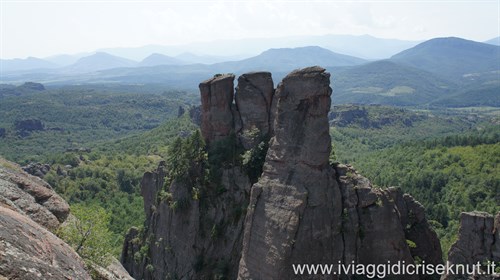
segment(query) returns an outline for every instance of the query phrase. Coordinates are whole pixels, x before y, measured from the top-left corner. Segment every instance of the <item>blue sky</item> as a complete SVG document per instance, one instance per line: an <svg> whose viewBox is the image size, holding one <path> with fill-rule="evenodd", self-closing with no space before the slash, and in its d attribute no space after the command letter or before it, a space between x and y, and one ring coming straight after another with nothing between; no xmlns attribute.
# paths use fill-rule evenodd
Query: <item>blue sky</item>
<svg viewBox="0 0 500 280"><path fill-rule="evenodd" d="M297 35L347 34L358 35L368 34L376 37L415 40L424 40L436 37L456 36L478 41L483 41L498 36L500 32L500 0L480 1L408 1L280 1L276 0L258 1L189 1L97 1L59 0L45 1L1 0L1 43L0 56L5 59L30 56L43 57L56 54L86 52L101 48L122 47L136 47L150 44L167 45L177 45L201 41L266 37L279 37Z"/></svg>

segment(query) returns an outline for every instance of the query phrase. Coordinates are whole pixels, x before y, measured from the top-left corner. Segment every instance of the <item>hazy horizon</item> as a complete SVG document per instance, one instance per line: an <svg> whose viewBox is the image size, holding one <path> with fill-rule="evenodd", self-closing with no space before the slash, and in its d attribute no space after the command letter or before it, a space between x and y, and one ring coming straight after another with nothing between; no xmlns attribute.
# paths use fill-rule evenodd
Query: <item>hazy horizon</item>
<svg viewBox="0 0 500 280"><path fill-rule="evenodd" d="M0 58L5 59L33 57L43 58L55 55L84 53L109 48L131 48L151 45L174 46L224 40L338 34L349 35L368 35L379 38L420 41L438 37L457 37L482 42L499 36L500 1L428 1L422 2L410 1L274 1L149 1L145 2L131 1L17 1L1 0L1 39Z"/></svg>

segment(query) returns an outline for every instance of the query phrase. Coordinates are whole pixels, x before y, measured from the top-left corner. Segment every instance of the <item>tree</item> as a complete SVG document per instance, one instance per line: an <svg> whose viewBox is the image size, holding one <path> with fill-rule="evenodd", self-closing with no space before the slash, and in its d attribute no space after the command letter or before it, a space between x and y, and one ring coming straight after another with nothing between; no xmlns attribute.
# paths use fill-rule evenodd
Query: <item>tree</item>
<svg viewBox="0 0 500 280"><path fill-rule="evenodd" d="M64 226L59 229L58 236L67 242L85 261L106 267L113 252L113 234L107 229L110 221L110 216L103 207L92 205L74 204L71 209L72 216L70 216Z"/></svg>

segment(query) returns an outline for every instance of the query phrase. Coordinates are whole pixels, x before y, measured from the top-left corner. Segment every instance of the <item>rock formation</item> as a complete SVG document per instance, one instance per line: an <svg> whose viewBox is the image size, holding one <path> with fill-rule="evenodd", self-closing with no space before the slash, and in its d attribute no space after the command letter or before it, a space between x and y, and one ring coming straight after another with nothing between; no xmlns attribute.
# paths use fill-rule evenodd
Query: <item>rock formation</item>
<svg viewBox="0 0 500 280"><path fill-rule="evenodd" d="M26 215L39 224L52 231L58 228L61 223L64 222L69 214L69 206L52 188L49 184L37 177L28 174L15 164L9 163L14 168L7 168L0 166L0 202L8 206L18 212Z"/></svg>
<svg viewBox="0 0 500 280"><path fill-rule="evenodd" d="M453 244L448 253L448 261L453 264L475 264L479 263L484 264L488 261L493 261L500 264L500 211L495 217L487 213L481 212L469 212L467 213L462 213L460 217L460 227L457 241ZM447 280L458 279L470 279L463 275L446 275L441 278ZM485 275L478 279L500 279L500 275L497 275L496 278L491 275ZM487 271L483 266L485 273Z"/></svg>
<svg viewBox="0 0 500 280"><path fill-rule="evenodd" d="M65 221L69 214L69 205L58 195L54 191L51 186L39 178L28 174L16 164L0 158L0 279L20 280L31 279L43 279L58 280L77 279L81 280L92 279L83 261L71 247L52 233ZM132 279L117 260L105 269L94 264L91 270L100 277L94 279L108 280Z"/></svg>
<svg viewBox="0 0 500 280"><path fill-rule="evenodd" d="M273 98L274 90L273 82L271 77L271 73L267 72L253 72L241 75L238 79L238 85L236 89L235 102L241 121L241 131L239 131L240 139L244 148L248 150L260 142L263 138L269 134L270 130L270 117L271 103Z"/></svg>
<svg viewBox="0 0 500 280"><path fill-rule="evenodd" d="M90 279L89 274L85 271L83 262L70 246L50 232L58 228L61 223L65 220L69 213L69 206L61 197L54 192L50 186L39 178L26 173L18 166L0 158L0 278L5 277L9 279Z"/></svg>
<svg viewBox="0 0 500 280"><path fill-rule="evenodd" d="M141 186L146 214L146 229L142 232L135 228L130 229L126 236L122 254L121 262L130 274L137 279L211 279L210 275L228 276L236 274L241 248L241 235L243 224L242 215L250 187L250 183L239 167L224 170L221 179L221 184L226 190L217 197L192 199L191 188L184 183L175 181L170 185L168 197L162 197L166 171L162 163L156 172L149 172L144 175Z"/></svg>
<svg viewBox="0 0 500 280"><path fill-rule="evenodd" d="M166 184L167 171L163 162L155 172L145 174L141 185L147 219L144 230L131 229L127 235L122 256L124 267L137 279L162 279L170 277L181 279L216 279L221 276L231 279L310 279L293 273L292 264L322 264L351 263L373 264L402 261L409 263L420 261L437 264L442 262L439 241L427 222L422 205L396 188L382 189L376 188L350 166L329 164L331 141L329 134L328 114L331 102L330 74L320 67L311 67L291 72L273 92L270 74L265 72L244 74L240 77L233 104L233 75L224 75L213 78L200 84L202 103L201 132L210 147L234 133L245 151L253 151L259 137L271 137L261 176L252 187L248 175L238 163L222 166L219 188L224 191L212 192L206 197L196 197L194 190L200 187L190 179L174 180ZM419 279L409 276L404 279Z"/></svg>
<svg viewBox="0 0 500 280"><path fill-rule="evenodd" d="M43 178L50 170L50 166L49 164L45 164L32 162L27 165L22 167L23 170L27 172L27 173L38 177L43 179Z"/></svg>
<svg viewBox="0 0 500 280"><path fill-rule="evenodd" d="M0 276L6 277L11 280L18 279L65 279L91 279L88 273L85 271L83 262L71 247L47 230L26 216L21 214L6 207L0 203Z"/></svg>
<svg viewBox="0 0 500 280"><path fill-rule="evenodd" d="M206 142L209 143L225 138L232 132L234 132L234 119L233 115L235 111L233 103L234 89L233 83L235 76L230 74L226 75L221 75L205 81L199 84L201 96L201 116L202 114L201 130Z"/></svg>

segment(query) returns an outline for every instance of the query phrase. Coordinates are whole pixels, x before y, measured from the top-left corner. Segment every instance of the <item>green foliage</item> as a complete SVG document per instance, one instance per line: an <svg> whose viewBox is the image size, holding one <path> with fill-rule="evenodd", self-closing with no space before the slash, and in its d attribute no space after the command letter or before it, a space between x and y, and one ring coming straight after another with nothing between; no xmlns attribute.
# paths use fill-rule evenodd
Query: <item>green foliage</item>
<svg viewBox="0 0 500 280"><path fill-rule="evenodd" d="M411 241L413 240L406 239L406 242L409 248L411 249L415 249L417 247L415 242Z"/></svg>
<svg viewBox="0 0 500 280"><path fill-rule="evenodd" d="M101 207L97 205L90 205L76 204L72 206L71 211L74 217L70 217L63 227L60 228L58 232L59 237L66 241L69 245L73 247L78 254L87 261L106 267L109 263L110 255L118 253L113 251L113 243L114 235L108 229L109 223L111 219L110 214Z"/></svg>
<svg viewBox="0 0 500 280"><path fill-rule="evenodd" d="M253 183L257 182L258 178L261 176L268 148L269 148L269 138L267 137L256 146L252 149L247 151L243 154L243 158L242 163L246 170L251 182Z"/></svg>
<svg viewBox="0 0 500 280"><path fill-rule="evenodd" d="M151 273L154 272L154 266L151 264L149 264L146 266L146 270Z"/></svg>
<svg viewBox="0 0 500 280"><path fill-rule="evenodd" d="M238 145L237 139L235 133L231 133L230 135L225 138L210 144L208 151L208 163L209 167L210 181L217 184L220 180L220 172L223 168L227 168L233 166L241 166L242 162L241 153L242 155L242 147Z"/></svg>
<svg viewBox="0 0 500 280"><path fill-rule="evenodd" d="M170 185L170 180L176 179L179 180L188 180L195 186L205 184L205 176L207 171L205 170L208 158L205 149L205 143L200 131L196 129L191 135L184 140L178 137L172 142L168 149L168 155L166 159L166 163L169 181L165 182L167 186Z"/></svg>
<svg viewBox="0 0 500 280"><path fill-rule="evenodd" d="M55 153L60 153L72 148L95 148L99 142L114 140L147 131L159 126L168 119L176 116L177 108L185 101L189 94L174 91L162 92L162 89L149 86L138 87L134 86L123 87L101 86L68 86L60 88L54 88L41 92L35 92L1 98L0 106L0 127L6 128L8 134L0 142L0 152L6 159L22 163L30 161L41 161L46 157ZM38 119L42 121L46 129L23 138L18 136L14 128L14 122L21 119Z"/></svg>

